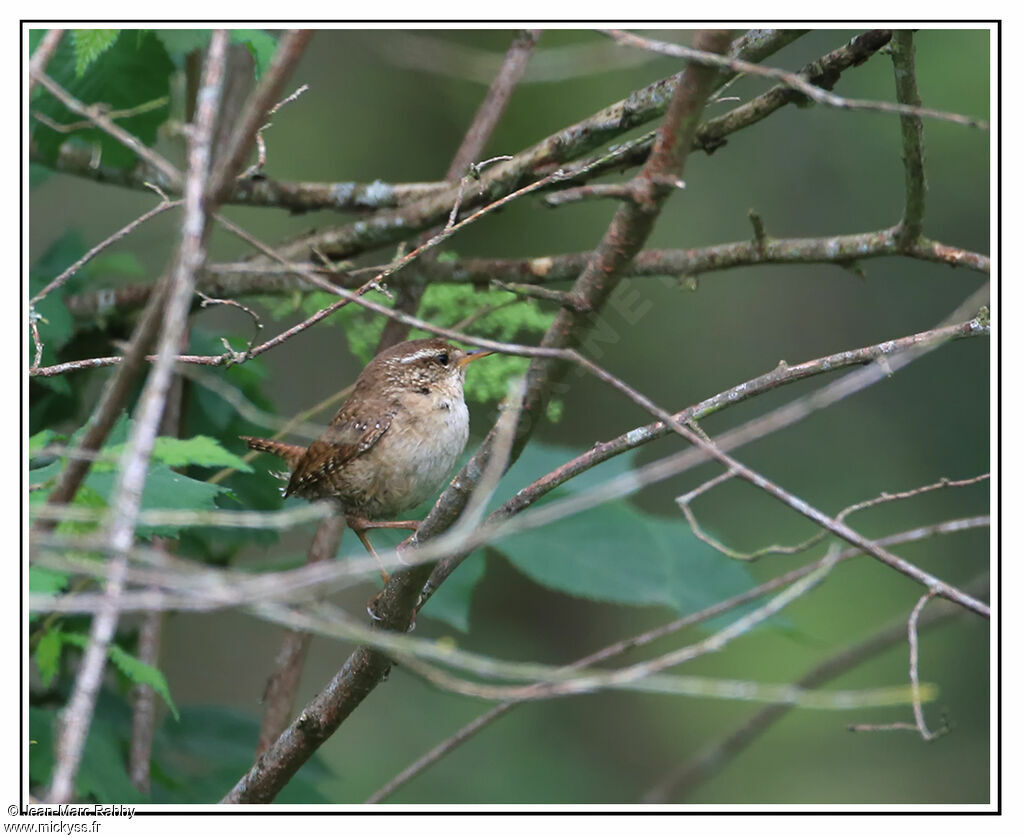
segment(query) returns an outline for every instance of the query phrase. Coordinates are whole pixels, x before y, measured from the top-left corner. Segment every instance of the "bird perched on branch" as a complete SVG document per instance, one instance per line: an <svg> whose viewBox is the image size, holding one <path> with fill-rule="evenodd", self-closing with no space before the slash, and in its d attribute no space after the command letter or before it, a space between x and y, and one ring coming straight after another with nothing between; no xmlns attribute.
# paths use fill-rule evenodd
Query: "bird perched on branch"
<svg viewBox="0 0 1024 838"><path fill-rule="evenodd" d="M284 496L293 495L311 500L333 498L339 502L350 525L370 553L377 558L365 532L374 527L416 528L419 522L385 520L421 504L440 489L465 447L469 431L469 417L464 395L466 365L492 352L463 350L437 337L404 342L381 352L363 369L351 393L321 436L307 447L254 437L242 436L249 448L274 454L284 460L291 472Z"/></svg>

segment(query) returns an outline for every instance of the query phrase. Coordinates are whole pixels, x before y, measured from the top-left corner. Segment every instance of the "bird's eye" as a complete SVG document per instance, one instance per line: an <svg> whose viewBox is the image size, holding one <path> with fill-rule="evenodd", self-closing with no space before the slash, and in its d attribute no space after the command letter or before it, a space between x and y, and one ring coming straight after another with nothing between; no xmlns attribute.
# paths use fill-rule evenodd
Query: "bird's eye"
<svg viewBox="0 0 1024 838"><path fill-rule="evenodd" d="M443 366L448 366L450 358L448 353L444 352L436 356L436 360Z"/></svg>

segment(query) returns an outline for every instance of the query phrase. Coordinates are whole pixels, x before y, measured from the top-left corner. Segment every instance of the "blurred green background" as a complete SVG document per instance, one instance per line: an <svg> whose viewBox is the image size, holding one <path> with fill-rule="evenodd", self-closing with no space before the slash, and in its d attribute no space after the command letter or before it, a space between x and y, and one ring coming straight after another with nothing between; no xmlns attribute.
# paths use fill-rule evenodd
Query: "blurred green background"
<svg viewBox="0 0 1024 838"><path fill-rule="evenodd" d="M658 278L627 280L639 317L606 316L620 337L596 359L664 407L678 409L775 367L932 328L986 281L981 274L902 258L865 260L863 278L833 265L751 267L702 276L696 293ZM509 31L318 31L291 81L311 88L274 117L266 173L279 180L440 180L514 32ZM982 803L990 798L989 624L969 613L922 637L921 676L942 691L926 711L933 729L946 713L954 730L929 744L910 732L850 734L847 724L911 719L909 707L863 713L794 711L685 800L694 803ZM686 189L673 196L648 243L649 247L698 247L750 238L749 209L759 212L771 236L814 236L879 230L900 220L904 192L898 119L891 114L788 107L730 138L714 155L693 154L685 167ZM392 800L409 803L634 803L673 768L756 712L756 704L609 693L537 703L514 710L401 790ZM982 473L989 468L989 341L978 338L946 345L879 384L739 452L741 460L828 513L877 494ZM922 592L914 583L865 557L841 565L822 587L787 610L788 624L743 636L724 653L687 664L685 673L786 683L842 648L907 615ZM614 607L546 591L491 553L460 646L509 659L559 664L673 617L667 609ZM534 73L518 88L485 154L512 154L679 68L673 59L639 56L591 31L548 30L541 37ZM314 780L325 799L358 803L412 760L488 707L486 703L441 693L397 668L320 751L330 770ZM282 631L242 614L169 615L161 664L178 705L221 705L255 717ZM927 237L983 253L990 252L990 134L936 120L926 120ZM526 257L590 249L599 240L615 208L604 201L545 211L530 197L474 225L446 246L464 256ZM29 255L33 260L70 228L92 245L154 204L152 196L55 174L32 192ZM916 38L919 86L924 106L988 118L990 97L990 36L987 30L924 30ZM286 417L317 402L354 378L360 367L337 326L311 330L264 357L276 410ZM738 550L798 541L814 532L808 521L735 480L698 501L695 511L708 529ZM591 378L570 376L562 421L542 424L535 438L581 450L649 420L637 407ZM869 537L988 510L987 482L884 506L850 520ZM899 554L953 584L985 578L990 532L974 530L901 547ZM225 214L268 242L346 221L334 214L228 207ZM175 243L177 219L166 213L114 248L134 253L152 278L165 268ZM893 71L887 55L846 72L835 91L847 97L893 100ZM902 644L835 681L835 688L905 683L908 651ZM310 699L340 667L350 647L317 637L303 677L299 702ZM793 70L848 41L857 31L825 30L809 33L768 61ZM822 384L819 378L726 410L703 424L712 436ZM672 498L717 473L708 466L644 491L637 501L648 512L679 515ZM225 261L248 255L238 241L215 229L210 257ZM250 556L302 554L312 530L307 529ZM799 558L767 558L751 569L762 580L802 563ZM238 329L239 312L198 313L204 329ZM640 464L679 449L671 439L641 449ZM337 602L360 614L370 587L339 596ZM747 99L766 87L747 77L725 94ZM429 637L451 633L447 627L423 618L418 631ZM656 645L660 652L702 636L692 631ZM478 434L494 410L471 405ZM689 44L689 32L662 30L652 35ZM598 68L581 69L588 50L598 50ZM734 102L710 103L706 116L724 113Z"/></svg>

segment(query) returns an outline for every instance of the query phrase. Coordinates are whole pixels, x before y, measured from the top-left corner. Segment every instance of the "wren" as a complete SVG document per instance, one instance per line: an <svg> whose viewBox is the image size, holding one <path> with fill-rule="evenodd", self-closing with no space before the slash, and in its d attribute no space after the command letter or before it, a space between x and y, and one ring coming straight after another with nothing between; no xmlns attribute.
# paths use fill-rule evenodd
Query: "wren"
<svg viewBox="0 0 1024 838"><path fill-rule="evenodd" d="M333 498L339 502L351 526L370 553L376 557L365 530L383 526L416 527L416 522L403 521L383 522L430 499L442 486L467 444L470 420L464 397L465 368L469 363L492 353L488 351L465 351L437 337L403 342L376 355L359 375L353 390L319 438L306 447L253 437L241 437L251 449L268 452L282 458L292 472L283 496L293 495L311 500Z"/></svg>

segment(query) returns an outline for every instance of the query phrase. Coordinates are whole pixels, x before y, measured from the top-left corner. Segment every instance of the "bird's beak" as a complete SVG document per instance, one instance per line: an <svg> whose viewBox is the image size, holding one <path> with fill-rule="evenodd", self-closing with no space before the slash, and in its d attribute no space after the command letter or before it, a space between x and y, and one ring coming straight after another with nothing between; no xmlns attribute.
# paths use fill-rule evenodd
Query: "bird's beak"
<svg viewBox="0 0 1024 838"><path fill-rule="evenodd" d="M492 354L494 354L493 351L487 350L476 350L468 352L457 362L459 367L464 367L468 364L474 361Z"/></svg>

